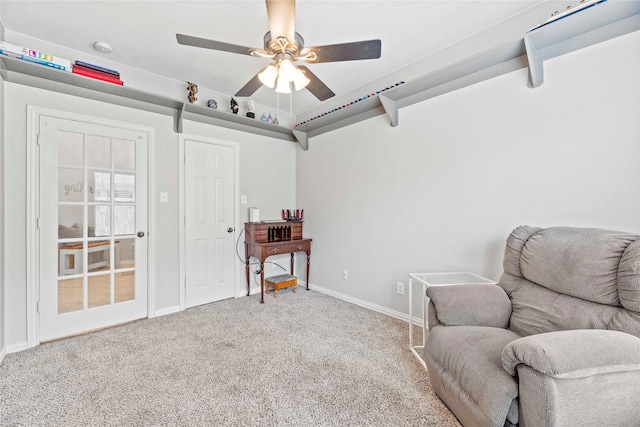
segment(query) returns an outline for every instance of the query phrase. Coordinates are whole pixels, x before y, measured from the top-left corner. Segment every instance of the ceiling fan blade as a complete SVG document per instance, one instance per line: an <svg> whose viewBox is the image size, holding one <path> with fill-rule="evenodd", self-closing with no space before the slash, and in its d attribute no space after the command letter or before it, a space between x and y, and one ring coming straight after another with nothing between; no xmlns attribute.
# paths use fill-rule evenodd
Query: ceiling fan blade
<svg viewBox="0 0 640 427"><path fill-rule="evenodd" d="M331 89L330 89L314 74L305 66L296 66L303 71L304 71L305 75L310 81L306 88L308 90L317 98L321 101L324 101L336 95Z"/></svg>
<svg viewBox="0 0 640 427"><path fill-rule="evenodd" d="M295 0L266 0L266 4L270 31L274 41L278 37L283 36L287 38L289 42L293 43L295 39Z"/></svg>
<svg viewBox="0 0 640 427"><path fill-rule="evenodd" d="M179 44L215 50L233 53L250 55L250 51L255 49L251 48L227 43L218 41L191 36L180 34L176 34L176 37Z"/></svg>
<svg viewBox="0 0 640 427"><path fill-rule="evenodd" d="M233 96L240 97L248 97L252 95L263 85L258 76L266 67L261 70L250 80Z"/></svg>
<svg viewBox="0 0 640 427"><path fill-rule="evenodd" d="M358 60L373 59L381 58L381 40L376 39L366 41L329 45L322 46L306 47L302 50L301 55L314 50L317 54L317 60L313 61L305 61L312 63L319 63Z"/></svg>

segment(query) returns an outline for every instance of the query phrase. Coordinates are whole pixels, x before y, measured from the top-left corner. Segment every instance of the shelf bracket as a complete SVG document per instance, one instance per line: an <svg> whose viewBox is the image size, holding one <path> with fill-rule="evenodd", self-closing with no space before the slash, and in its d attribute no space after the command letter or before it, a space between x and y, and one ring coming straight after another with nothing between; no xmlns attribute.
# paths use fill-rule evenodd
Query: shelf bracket
<svg viewBox="0 0 640 427"><path fill-rule="evenodd" d="M525 34L524 38L525 48L527 53L527 57L529 68L529 72L531 87L535 88L540 86L543 82L544 74L543 61L541 57L529 35L530 34Z"/></svg>
<svg viewBox="0 0 640 427"><path fill-rule="evenodd" d="M293 129L292 128L292 132L297 141L303 149L304 151L308 151L308 140L307 133Z"/></svg>
<svg viewBox="0 0 640 427"><path fill-rule="evenodd" d="M177 109L176 110L175 125L174 125L176 134L177 133L182 133L183 114L185 110L185 103L181 103L179 108Z"/></svg>
<svg viewBox="0 0 640 427"><path fill-rule="evenodd" d="M390 121L391 127L395 127L398 126L398 121L399 117L397 103L389 98L383 95L379 95L379 98L385 111L389 117Z"/></svg>

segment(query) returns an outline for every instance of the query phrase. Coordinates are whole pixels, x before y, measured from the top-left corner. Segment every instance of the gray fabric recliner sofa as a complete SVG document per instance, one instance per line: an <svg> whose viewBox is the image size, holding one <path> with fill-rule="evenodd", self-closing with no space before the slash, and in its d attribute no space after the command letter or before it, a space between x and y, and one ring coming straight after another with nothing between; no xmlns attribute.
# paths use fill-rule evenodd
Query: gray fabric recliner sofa
<svg viewBox="0 0 640 427"><path fill-rule="evenodd" d="M640 426L640 235L597 229L563 227L539 228L521 225L508 236L504 258L504 272L497 285L456 285L432 286L427 289L429 334L424 353L432 388L465 427L476 426Z"/></svg>

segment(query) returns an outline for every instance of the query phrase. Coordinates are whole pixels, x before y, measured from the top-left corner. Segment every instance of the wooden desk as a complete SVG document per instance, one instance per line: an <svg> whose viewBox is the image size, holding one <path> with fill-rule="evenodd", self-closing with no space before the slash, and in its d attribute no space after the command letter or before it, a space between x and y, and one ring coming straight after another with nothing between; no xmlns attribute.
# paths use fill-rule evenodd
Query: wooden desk
<svg viewBox="0 0 640 427"><path fill-rule="evenodd" d="M309 290L310 251L312 239L304 239L279 241L262 243L245 241L246 266L247 288L247 297L250 293L250 276L251 274L249 260L251 256L260 260L260 272L261 298L260 303L264 303L264 262L270 256L283 254L287 253L291 253L291 273L293 276L294 270L294 252L305 252L307 256L306 281L306 289Z"/></svg>

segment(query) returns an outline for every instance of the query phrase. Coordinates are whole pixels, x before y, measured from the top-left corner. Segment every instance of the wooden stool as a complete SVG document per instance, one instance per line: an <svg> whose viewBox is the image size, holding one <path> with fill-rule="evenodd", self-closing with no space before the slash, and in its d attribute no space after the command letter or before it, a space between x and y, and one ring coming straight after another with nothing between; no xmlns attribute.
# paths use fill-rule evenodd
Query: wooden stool
<svg viewBox="0 0 640 427"><path fill-rule="evenodd" d="M279 288L280 289L285 288L293 286L293 292L295 293L297 289L297 280L296 276L291 275L287 274L283 274L278 276L270 277L265 279L265 283L266 293L269 293L270 288L274 289L274 297L277 298Z"/></svg>

